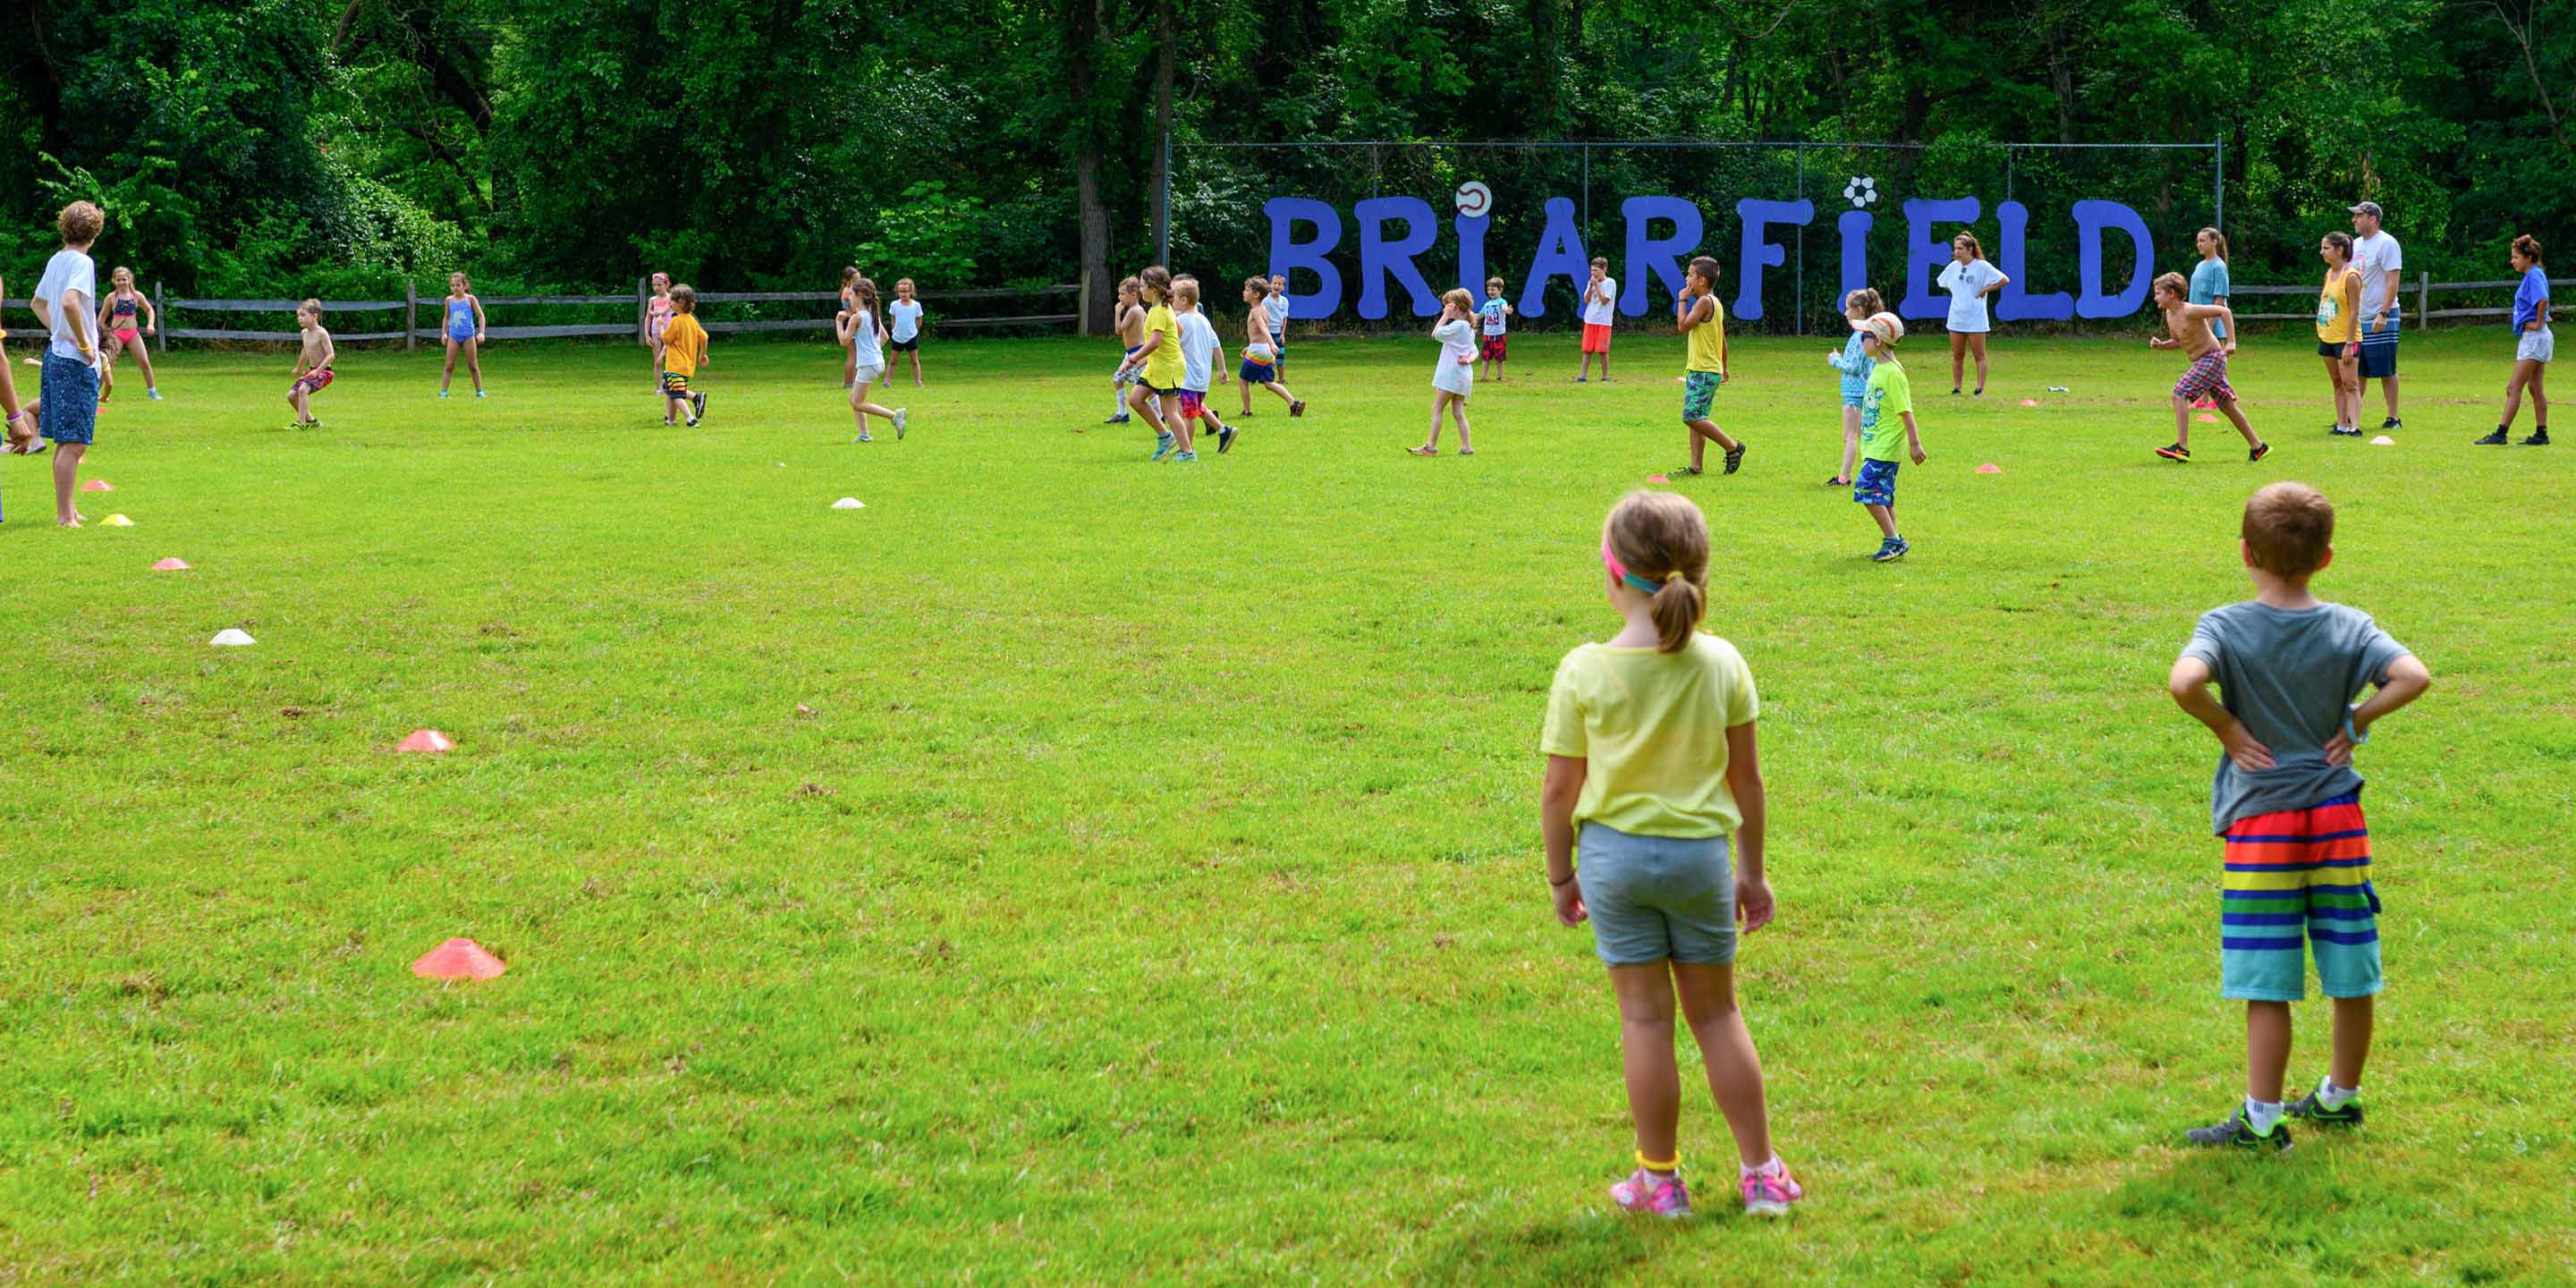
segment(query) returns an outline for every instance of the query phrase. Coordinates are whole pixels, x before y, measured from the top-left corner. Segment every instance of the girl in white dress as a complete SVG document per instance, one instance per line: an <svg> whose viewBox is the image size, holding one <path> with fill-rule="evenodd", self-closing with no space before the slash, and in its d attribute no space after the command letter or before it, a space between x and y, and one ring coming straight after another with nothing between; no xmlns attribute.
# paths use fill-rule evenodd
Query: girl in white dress
<svg viewBox="0 0 2576 1288"><path fill-rule="evenodd" d="M1953 370L1953 396L1961 393L1964 357L1973 352L1976 372L1975 396L1984 394L1988 373L1987 336L1991 326L1985 297L2007 285L2011 280L1984 257L1980 243L1972 233L1962 232L1952 241L1953 263L1945 267L1938 279L1938 286L1952 294L1947 321Z"/></svg>
<svg viewBox="0 0 2576 1288"><path fill-rule="evenodd" d="M1444 412L1454 411L1460 445L1459 455L1473 455L1467 406L1474 385L1474 326L1471 320L1476 314L1473 298L1464 288L1455 288L1443 295L1443 310L1430 335L1443 346L1432 382L1435 390L1429 438L1423 446L1408 451L1416 456L1436 456Z"/></svg>

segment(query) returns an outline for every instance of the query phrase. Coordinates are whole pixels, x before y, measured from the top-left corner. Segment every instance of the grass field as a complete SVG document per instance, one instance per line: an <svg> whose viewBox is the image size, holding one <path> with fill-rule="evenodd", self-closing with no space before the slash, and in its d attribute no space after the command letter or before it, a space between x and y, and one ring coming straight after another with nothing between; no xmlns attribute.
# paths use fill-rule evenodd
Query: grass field
<svg viewBox="0 0 2576 1288"><path fill-rule="evenodd" d="M1682 1138L1716 1215L1676 1228L1618 1220L1602 1198L1629 1158L1613 1009L1587 933L1553 924L1539 868L1536 729L1555 661L1612 630L1593 547L1608 504L1681 459L1677 340L1623 338L1619 383L1574 387L1570 338L1522 336L1515 380L1477 393L1477 457L1418 461L1434 348L1421 339L1306 343L1291 357L1306 419L1266 402L1231 456L1149 468L1144 434L1103 428L1108 342L934 343L908 441L855 447L829 346L720 344L703 433L662 429L639 350L513 345L490 355L491 400L434 402L435 357L349 354L311 432L285 431L286 357L173 355L156 405L123 386L91 461L134 528L53 529L41 461L3 460L0 699L0 1283L1510 1282L2037 1283L2567 1282L2576 1271L2567 832L2576 741L2567 450L2473 449L2505 376L2501 328L2408 339L2408 426L2393 449L2327 439L2323 376L2299 336L2252 341L2234 374L2279 455L2254 467L2209 425L2188 468L2157 462L2177 362L2132 340L2000 341L1988 398L1948 399L1938 336L1910 347L1930 464L1904 473L1905 563L1870 565L1877 530L1826 478L1840 437L1825 340L1738 340L1719 420L1753 445L1742 474L1685 481L1719 536L1710 628L1740 645L1760 681L1778 923L1747 942L1739 986L1768 1066L1779 1146L1810 1188L1794 1220L1758 1227L1727 1213L1726 1134L1702 1090L1686 1099ZM2339 558L2318 589L2371 610L2438 678L2365 752L2390 973L2363 1132L2260 1161L2176 1147L2241 1094L2241 1013L2217 998L2210 740L2161 690L2198 611L2246 595L2232 536L2244 496L2278 477L2313 481L2340 505ZM453 934L491 946L511 973L471 987L415 980L408 962ZM2309 1004L2292 1078L2322 1070L2325 1011ZM424 725L460 744L444 758L391 752Z"/></svg>

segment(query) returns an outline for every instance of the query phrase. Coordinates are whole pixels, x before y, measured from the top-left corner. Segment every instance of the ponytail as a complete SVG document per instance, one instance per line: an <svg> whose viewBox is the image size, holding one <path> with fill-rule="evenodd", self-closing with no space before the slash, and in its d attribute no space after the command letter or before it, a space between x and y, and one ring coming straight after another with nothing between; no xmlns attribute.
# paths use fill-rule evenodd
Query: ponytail
<svg viewBox="0 0 2576 1288"><path fill-rule="evenodd" d="M1658 650L1663 653L1677 653L1686 648L1695 629L1704 614L1706 598L1704 587L1690 577L1677 572L1670 575L1652 597L1650 612L1658 634Z"/></svg>

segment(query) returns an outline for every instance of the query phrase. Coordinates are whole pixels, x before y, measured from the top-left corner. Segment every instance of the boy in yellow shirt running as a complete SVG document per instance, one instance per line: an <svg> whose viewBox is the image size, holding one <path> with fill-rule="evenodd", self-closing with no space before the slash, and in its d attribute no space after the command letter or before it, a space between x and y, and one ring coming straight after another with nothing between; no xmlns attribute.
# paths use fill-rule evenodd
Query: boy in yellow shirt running
<svg viewBox="0 0 2576 1288"><path fill-rule="evenodd" d="M1142 297L1147 306L1144 339L1120 367L1119 377L1140 373L1130 404L1153 420L1158 410L1162 426L1151 461L1197 462L1190 423L1180 416L1180 389L1185 377L1185 358L1180 344L1178 320L1170 306L1171 274L1165 266L1153 264L1138 275Z"/></svg>
<svg viewBox="0 0 2576 1288"><path fill-rule="evenodd" d="M665 425L675 424L675 415L685 420L687 427L696 428L703 414L707 395L690 389L691 379L700 365L711 365L707 333L693 316L697 300L692 286L680 283L670 288L673 315L662 334L663 354L662 395L666 402Z"/></svg>

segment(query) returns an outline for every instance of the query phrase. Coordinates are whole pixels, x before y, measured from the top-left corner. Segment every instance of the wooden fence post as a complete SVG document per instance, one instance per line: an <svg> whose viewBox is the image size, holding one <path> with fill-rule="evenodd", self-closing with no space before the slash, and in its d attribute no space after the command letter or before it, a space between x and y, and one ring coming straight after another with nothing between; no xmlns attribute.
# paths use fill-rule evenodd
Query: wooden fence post
<svg viewBox="0 0 2576 1288"><path fill-rule="evenodd" d="M1085 271L1079 275L1077 331L1078 336L1088 337L1092 334L1090 302L1092 291L1091 276Z"/></svg>
<svg viewBox="0 0 2576 1288"><path fill-rule="evenodd" d="M2429 271L2419 272L2418 303L2418 312L2419 326L2429 327L2430 317L2430 291L2431 287Z"/></svg>
<svg viewBox="0 0 2576 1288"><path fill-rule="evenodd" d="M416 281L406 276L406 286L404 336L403 349L407 353L416 351Z"/></svg>
<svg viewBox="0 0 2576 1288"><path fill-rule="evenodd" d="M651 296L649 275L639 276L637 294L636 338L640 344L649 345L649 308Z"/></svg>

